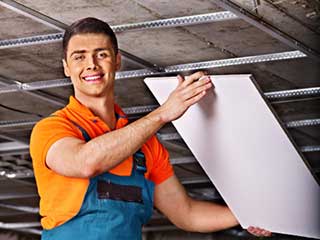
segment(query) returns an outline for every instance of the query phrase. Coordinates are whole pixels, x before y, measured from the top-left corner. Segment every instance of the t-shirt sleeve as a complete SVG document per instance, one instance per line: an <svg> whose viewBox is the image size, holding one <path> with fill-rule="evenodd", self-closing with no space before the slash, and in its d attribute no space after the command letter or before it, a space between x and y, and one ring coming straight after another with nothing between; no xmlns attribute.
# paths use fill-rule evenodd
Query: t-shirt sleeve
<svg viewBox="0 0 320 240"><path fill-rule="evenodd" d="M37 123L34 127L31 134L30 145L30 154L33 160L33 164L37 164L45 165L45 161L47 153L49 149L56 141L65 137L75 137L80 138L79 133L74 125L69 121L63 117L59 117L53 116L54 117L49 117L42 120Z"/></svg>
<svg viewBox="0 0 320 240"><path fill-rule="evenodd" d="M172 166L169 160L169 154L167 150L165 148L159 141L156 136L153 136L149 141L149 142L151 146L153 157L153 164L152 168L150 172L150 180L152 180L155 184L159 184L166 180L170 177L174 175L173 167Z"/></svg>

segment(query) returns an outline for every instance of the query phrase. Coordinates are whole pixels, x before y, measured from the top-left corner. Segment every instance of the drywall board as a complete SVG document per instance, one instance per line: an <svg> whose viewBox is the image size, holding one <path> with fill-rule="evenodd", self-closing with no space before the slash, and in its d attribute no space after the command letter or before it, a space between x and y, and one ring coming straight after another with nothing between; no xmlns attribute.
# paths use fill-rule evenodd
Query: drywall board
<svg viewBox="0 0 320 240"><path fill-rule="evenodd" d="M254 81L250 75L221 75L212 77L216 89L209 91L201 101L193 106L179 119L173 122L173 124L239 221L243 228L250 226L258 226L276 233L280 233L317 238L320 238L320 187L306 166L303 160L263 98ZM160 78L146 78L145 82L160 104L164 103L167 98L177 85L178 81L176 77L162 77Z"/></svg>

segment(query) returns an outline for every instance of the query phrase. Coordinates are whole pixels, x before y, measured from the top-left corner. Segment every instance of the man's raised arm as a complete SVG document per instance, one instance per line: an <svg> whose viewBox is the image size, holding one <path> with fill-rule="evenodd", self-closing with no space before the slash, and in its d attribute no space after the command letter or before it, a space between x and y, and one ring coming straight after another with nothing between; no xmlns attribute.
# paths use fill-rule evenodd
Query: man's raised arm
<svg viewBox="0 0 320 240"><path fill-rule="evenodd" d="M206 95L206 91L213 86L209 77L198 80L205 75L203 72L198 72L189 76L184 80L179 76L179 83L176 89L170 95L164 104L152 112L140 119L130 124L123 128L109 132L93 139L88 142L72 137L65 137L55 142L50 148L46 157L46 163L49 168L62 175L73 177L81 177L88 178L107 171L111 169L126 159L139 149L144 143L160 129L163 125L180 117L189 107L197 102Z"/></svg>

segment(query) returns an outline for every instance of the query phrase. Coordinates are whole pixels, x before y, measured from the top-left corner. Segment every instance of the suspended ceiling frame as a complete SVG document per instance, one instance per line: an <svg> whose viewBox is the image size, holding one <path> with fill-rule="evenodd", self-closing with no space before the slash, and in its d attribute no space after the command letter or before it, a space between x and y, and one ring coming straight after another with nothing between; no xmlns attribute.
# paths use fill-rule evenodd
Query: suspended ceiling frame
<svg viewBox="0 0 320 240"><path fill-rule="evenodd" d="M121 51L125 57L143 67L144 69L129 71L125 71L117 73L117 80L133 77L144 77L158 75L165 75L169 73L176 73L184 71L222 67L243 64L247 64L261 62L276 61L295 58L301 58L310 57L319 61L319 53L302 43L294 39L265 22L258 19L251 13L239 6L226 0L220 0L216 3L227 10L234 12L224 12L193 16L187 16L184 18L161 19L159 20L133 24L128 24L113 27L116 32L143 29L183 26L194 24L200 24L216 20L209 19L214 15L220 14L228 17L219 20L234 20L240 18L267 32L282 42L301 51L292 51L244 57L229 58L227 59L170 66L158 66L125 51ZM52 96L33 91L46 88L67 86L71 84L68 78L47 81L26 83L18 82L13 85L4 79L0 79L0 93L19 92L24 92L58 106L64 105L63 101L52 98ZM66 25L41 13L10 0L0 1L0 4L53 28L63 31ZM61 41L62 34L52 34L19 39L0 40L0 50L9 47L18 47L22 45L33 44L44 44L53 41ZM270 92L265 93L266 97L271 100L284 98L285 99L289 98L293 99L301 97L318 97L320 94L320 87L297 89L290 89L282 91ZM0 227L7 229L18 228L23 231L40 234L40 230L31 228L39 225L39 223L1 223ZM285 123L288 128L319 125L320 119L303 119L298 121L292 121ZM131 107L124 110L129 114L137 114L146 113L157 107L156 105L147 106ZM33 125L36 121L16 121L0 121L0 128L4 128L10 126ZM159 133L159 138L165 141L177 140L181 137L177 133L169 134ZM181 164L190 163L196 160L192 157L180 157L172 160L174 164ZM208 181L206 177L194 180L192 179L181 181L185 184L200 183ZM300 151L320 151L320 146L303 146ZM17 141L4 143L0 143L0 149L6 148L4 144L11 143L17 144L16 149L24 144ZM151 231L158 230L163 227L150 227L144 231ZM20 211L25 211L24 206L20 206ZM8 177L7 173L2 176ZM33 212L39 209L32 209ZM21 174L21 170L16 172Z"/></svg>

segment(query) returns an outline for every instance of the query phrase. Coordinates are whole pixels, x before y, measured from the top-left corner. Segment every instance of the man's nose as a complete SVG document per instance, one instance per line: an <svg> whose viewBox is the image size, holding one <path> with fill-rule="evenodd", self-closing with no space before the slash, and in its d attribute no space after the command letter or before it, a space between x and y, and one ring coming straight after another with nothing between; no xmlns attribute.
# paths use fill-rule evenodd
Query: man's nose
<svg viewBox="0 0 320 240"><path fill-rule="evenodd" d="M94 57L89 57L87 61L87 70L93 70L97 69L97 63L95 57L93 56Z"/></svg>

